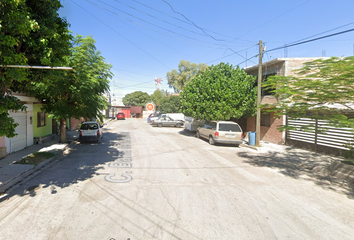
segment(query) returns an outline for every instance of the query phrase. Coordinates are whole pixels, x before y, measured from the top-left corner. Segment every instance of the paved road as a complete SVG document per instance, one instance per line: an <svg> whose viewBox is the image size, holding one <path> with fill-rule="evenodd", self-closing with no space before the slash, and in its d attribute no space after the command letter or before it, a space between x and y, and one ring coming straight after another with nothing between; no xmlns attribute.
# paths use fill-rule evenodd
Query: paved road
<svg viewBox="0 0 354 240"><path fill-rule="evenodd" d="M252 163L257 157L257 153L250 149L242 147L212 146L206 142L184 133L182 128L162 128L152 127L139 118L113 122L107 127L101 144L77 144L68 155L55 165L12 192L8 198L0 200L0 239L181 239L195 240L219 239L354 239L354 201L347 195L319 185L306 174L287 174L280 168L264 166Z"/></svg>

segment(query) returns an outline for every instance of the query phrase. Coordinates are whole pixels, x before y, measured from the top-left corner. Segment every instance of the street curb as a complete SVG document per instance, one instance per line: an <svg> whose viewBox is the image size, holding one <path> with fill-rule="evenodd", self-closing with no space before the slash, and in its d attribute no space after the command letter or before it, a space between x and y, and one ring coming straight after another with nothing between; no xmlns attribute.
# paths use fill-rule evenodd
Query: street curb
<svg viewBox="0 0 354 240"><path fill-rule="evenodd" d="M246 144L241 144L238 146L243 147L244 147L252 149L258 151L257 147L255 146L250 145Z"/></svg>
<svg viewBox="0 0 354 240"><path fill-rule="evenodd" d="M51 166L51 162L53 164L57 162L63 158L63 154L67 149L72 147L72 146L76 145L76 141L72 141L72 142L68 144L59 152L54 156L48 159L47 159L36 166L33 166L33 168L26 170L28 171L23 172L14 178L6 182L0 186L0 196L12 190L12 188L16 187L24 183L25 182L30 180L44 170Z"/></svg>

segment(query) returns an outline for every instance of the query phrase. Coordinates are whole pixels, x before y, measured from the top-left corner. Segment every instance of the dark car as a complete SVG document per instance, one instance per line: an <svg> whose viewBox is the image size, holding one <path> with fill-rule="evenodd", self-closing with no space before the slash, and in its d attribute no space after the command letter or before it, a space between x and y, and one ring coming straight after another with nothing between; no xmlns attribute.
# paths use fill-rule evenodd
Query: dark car
<svg viewBox="0 0 354 240"><path fill-rule="evenodd" d="M125 114L121 112L122 113L118 113L117 116L117 120L125 120Z"/></svg>

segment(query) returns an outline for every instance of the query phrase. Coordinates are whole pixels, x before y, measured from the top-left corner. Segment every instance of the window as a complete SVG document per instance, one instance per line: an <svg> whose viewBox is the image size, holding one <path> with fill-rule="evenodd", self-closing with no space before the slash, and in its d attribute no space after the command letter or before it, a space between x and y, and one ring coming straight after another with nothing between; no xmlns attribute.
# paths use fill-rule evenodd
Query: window
<svg viewBox="0 0 354 240"><path fill-rule="evenodd" d="M241 131L240 127L236 124L220 123L219 124L219 131L224 131L237 132L241 132Z"/></svg>
<svg viewBox="0 0 354 240"><path fill-rule="evenodd" d="M262 90L261 96L271 95L275 94L271 92L276 89L267 89L262 87L261 92ZM269 77L277 75L274 73L270 74L269 74L265 76L263 81L267 81L268 76Z"/></svg>
<svg viewBox="0 0 354 240"><path fill-rule="evenodd" d="M37 115L37 127L41 127L45 126L45 113L43 112L38 112Z"/></svg>
<svg viewBox="0 0 354 240"><path fill-rule="evenodd" d="M80 128L80 130L94 130L99 128L98 125L99 124L93 123L84 123L86 124L82 124Z"/></svg>
<svg viewBox="0 0 354 240"><path fill-rule="evenodd" d="M271 114L267 113L268 114L261 114L261 126L270 127L271 125Z"/></svg>

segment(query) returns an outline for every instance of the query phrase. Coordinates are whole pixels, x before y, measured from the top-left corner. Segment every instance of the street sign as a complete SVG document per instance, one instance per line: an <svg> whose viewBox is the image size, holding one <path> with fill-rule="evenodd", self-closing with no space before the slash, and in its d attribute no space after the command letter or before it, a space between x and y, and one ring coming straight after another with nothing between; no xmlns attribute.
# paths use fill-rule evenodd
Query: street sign
<svg viewBox="0 0 354 240"><path fill-rule="evenodd" d="M155 107L153 103L149 103L146 105L146 109L149 111L153 111Z"/></svg>

